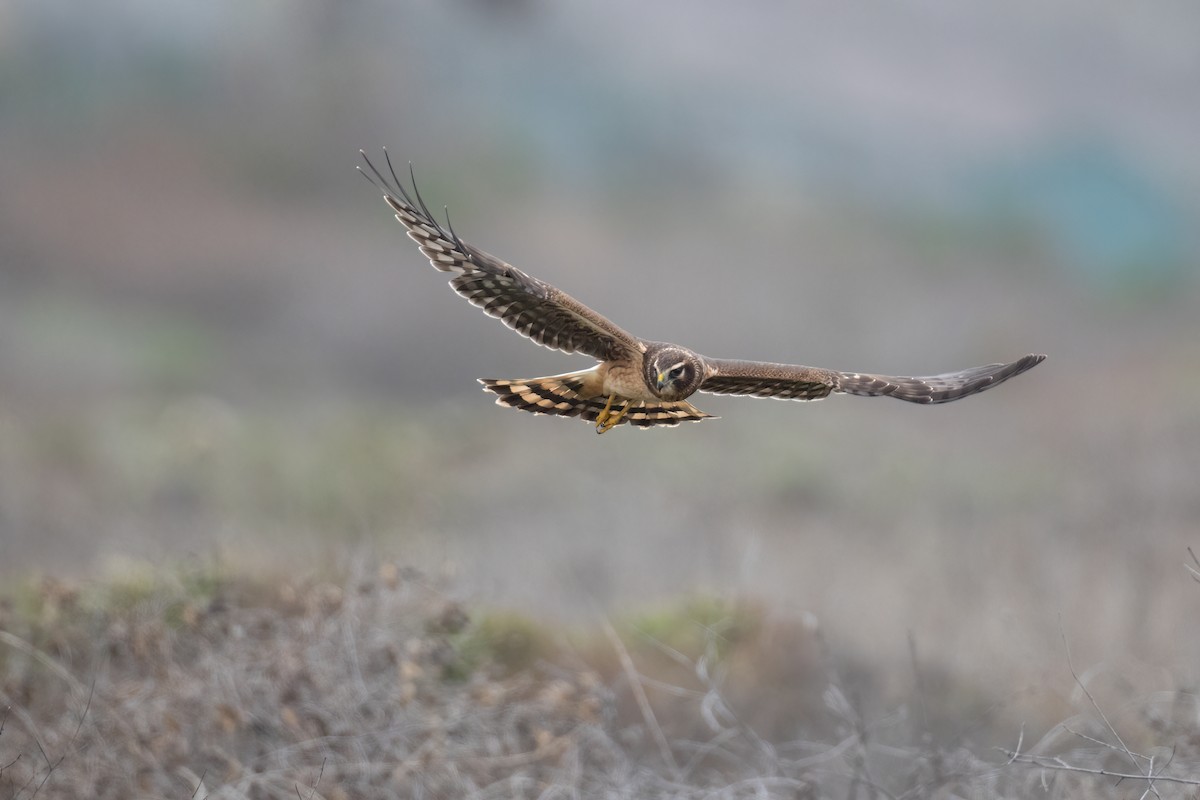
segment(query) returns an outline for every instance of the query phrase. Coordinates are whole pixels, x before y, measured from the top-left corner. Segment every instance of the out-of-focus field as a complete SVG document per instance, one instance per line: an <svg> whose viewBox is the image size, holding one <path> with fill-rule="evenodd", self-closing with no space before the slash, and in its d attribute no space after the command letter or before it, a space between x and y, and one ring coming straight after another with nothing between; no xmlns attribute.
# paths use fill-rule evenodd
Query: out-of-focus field
<svg viewBox="0 0 1200 800"><path fill-rule="evenodd" d="M1080 675L1076 694L1024 721L1013 740L986 751L979 743L1005 734L1007 718L989 699L992 688L924 661L913 645L906 693L877 708L885 676L872 656L838 656L814 620L787 620L755 604L699 597L651 612L577 627L551 626L511 612L468 612L423 575L385 562L370 574L360 565L342 582L281 578L264 582L233 578L212 564L127 572L121 579L77 589L53 580L25 589L0 607L0 664L6 675L0 729L9 756L0 765L0 784L10 797L367 797L927 797L1126 797L1131 787L1163 797L1194 797L1200 749L1194 726L1197 704L1189 692L1164 692L1129 704L1124 685L1107 713L1100 702L1114 699L1091 674ZM1052 727L1045 724L1051 711L1067 715Z"/></svg>
<svg viewBox="0 0 1200 800"><path fill-rule="evenodd" d="M605 12L521 3L306 4L292 8L179 2L89 12L61 2L16 2L0 15L0 641L0 797L57 796L277 796L577 796L1027 796L1044 778L1058 796L1140 795L1148 785L1034 770L989 747L1038 746L1073 766L1129 772L1199 777L1200 592L1187 548L1200 546L1200 186L1197 13L1185 4L1080 11L1061 4L987 10L936 1L908 11L811 8L701 11L683 4L608 4ZM467 240L566 290L644 338L675 340L705 353L897 374L928 374L1046 351L1044 365L985 395L935 409L851 396L808 405L700 396L696 405L723 418L672 430L593 432L577 421L538 418L492 406L475 377L529 377L580 368L587 360L535 348L452 295L354 170L359 146L413 162L423 195ZM623 667L601 619L611 618L635 665ZM639 670L666 744L635 699ZM446 631L440 616L460 606L471 621ZM515 663L497 642L517 627ZM1154 784L1163 797L1195 786Z"/></svg>

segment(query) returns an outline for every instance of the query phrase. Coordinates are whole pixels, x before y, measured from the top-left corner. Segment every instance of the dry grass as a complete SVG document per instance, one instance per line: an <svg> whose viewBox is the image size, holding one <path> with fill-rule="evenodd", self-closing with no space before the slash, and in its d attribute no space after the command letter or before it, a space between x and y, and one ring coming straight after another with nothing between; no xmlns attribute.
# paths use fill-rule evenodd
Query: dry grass
<svg viewBox="0 0 1200 800"><path fill-rule="evenodd" d="M881 677L865 661L837 656L814 623L780 618L754 605L699 601L625 622L554 631L519 615L466 611L426 577L388 565L335 582L234 578L217 569L185 568L76 587L49 580L8 595L0 611L0 797L348 798L567 797L779 798L1020 797L1193 797L1200 782L1200 705L1185 691L1126 700L1118 709L1102 709L1082 676L1076 716L1048 731L999 730L944 708L934 717L938 694L970 696L970 687L950 687L925 667L914 645L910 694L879 710ZM981 745L992 734L1012 735L1009 753Z"/></svg>

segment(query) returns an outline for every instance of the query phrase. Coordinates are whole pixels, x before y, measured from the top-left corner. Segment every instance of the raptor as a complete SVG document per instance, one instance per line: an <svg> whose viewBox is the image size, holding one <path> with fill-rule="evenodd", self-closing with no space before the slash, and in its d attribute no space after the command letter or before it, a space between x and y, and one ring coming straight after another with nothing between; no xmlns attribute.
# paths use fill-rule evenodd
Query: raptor
<svg viewBox="0 0 1200 800"><path fill-rule="evenodd" d="M463 241L448 223L443 227L429 210L412 180L412 194L403 187L385 150L388 178L360 150L368 170L358 169L381 191L385 200L435 269L451 274L450 285L459 294L518 333L547 348L591 356L600 362L589 369L532 379L484 379L480 381L501 405L540 414L583 418L601 434L624 422L642 429L713 418L687 401L695 392L812 401L837 393L868 396L885 396L920 404L945 403L980 393L1034 367L1046 358L1040 354L1028 354L1012 362L991 364L932 376L902 377L839 371L800 365L710 358L678 345L641 339L554 287Z"/></svg>

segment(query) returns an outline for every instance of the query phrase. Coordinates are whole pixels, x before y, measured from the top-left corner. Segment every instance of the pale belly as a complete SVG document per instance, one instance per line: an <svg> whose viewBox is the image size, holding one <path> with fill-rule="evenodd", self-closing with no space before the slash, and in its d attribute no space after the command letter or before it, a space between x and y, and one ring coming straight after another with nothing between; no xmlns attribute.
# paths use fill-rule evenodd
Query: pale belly
<svg viewBox="0 0 1200 800"><path fill-rule="evenodd" d="M641 373L641 364L637 365L613 365L604 370L601 393L607 396L613 394L625 399L650 401L658 399L648 390Z"/></svg>

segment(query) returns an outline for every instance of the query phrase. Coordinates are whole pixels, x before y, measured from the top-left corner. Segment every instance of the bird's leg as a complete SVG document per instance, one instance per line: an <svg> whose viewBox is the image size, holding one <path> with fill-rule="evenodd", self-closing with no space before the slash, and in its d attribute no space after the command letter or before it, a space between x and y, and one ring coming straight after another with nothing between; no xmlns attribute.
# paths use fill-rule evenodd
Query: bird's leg
<svg viewBox="0 0 1200 800"><path fill-rule="evenodd" d="M604 426L607 421L616 396L615 394L610 394L607 399L605 406L598 415L596 421L597 432L602 433L607 430Z"/></svg>
<svg viewBox="0 0 1200 800"><path fill-rule="evenodd" d="M604 408L597 418L596 428L598 434L604 433L616 426L621 420L633 401L627 399L622 405L619 411L612 412L611 408L617 395L614 394L609 396Z"/></svg>

